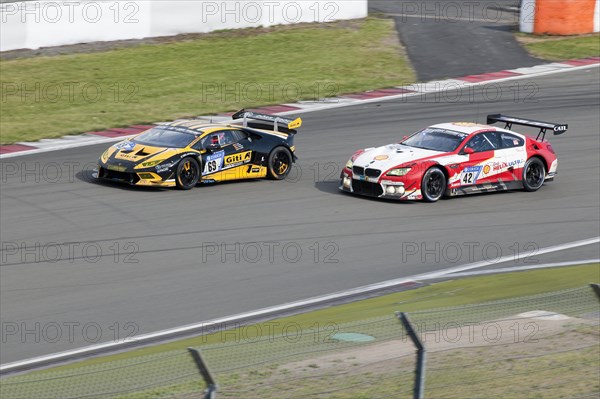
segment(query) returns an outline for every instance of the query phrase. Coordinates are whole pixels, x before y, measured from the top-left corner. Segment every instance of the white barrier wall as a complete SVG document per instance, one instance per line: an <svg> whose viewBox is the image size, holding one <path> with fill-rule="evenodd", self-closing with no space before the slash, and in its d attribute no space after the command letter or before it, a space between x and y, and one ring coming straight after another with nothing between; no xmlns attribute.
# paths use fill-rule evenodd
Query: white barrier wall
<svg viewBox="0 0 600 399"><path fill-rule="evenodd" d="M311 22L328 22L339 20L367 17L367 0L298 0L294 1L240 0L216 1L194 0L97 1L81 0L50 1L44 0L0 4L0 51L25 48L34 49L43 47L100 41L107 41L175 35L185 33L203 33L219 30Z"/></svg>

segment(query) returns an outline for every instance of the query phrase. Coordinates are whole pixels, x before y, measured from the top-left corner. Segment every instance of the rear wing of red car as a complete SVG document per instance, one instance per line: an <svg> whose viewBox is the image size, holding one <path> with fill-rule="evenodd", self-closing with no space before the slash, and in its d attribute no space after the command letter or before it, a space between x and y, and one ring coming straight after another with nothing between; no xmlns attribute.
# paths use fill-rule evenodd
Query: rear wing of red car
<svg viewBox="0 0 600 399"><path fill-rule="evenodd" d="M253 127L261 129L274 130L272 131L292 134L296 134L298 129L302 126L302 118L293 119L285 118L280 116L264 114L244 110L240 110L232 116L232 119L243 119L243 127ZM267 122L267 124L262 123L254 124L248 122L248 119Z"/></svg>
<svg viewBox="0 0 600 399"><path fill-rule="evenodd" d="M500 122L505 123L508 130L512 129L512 125L516 125L539 128L540 130L536 139L543 141L547 130L552 130L556 136L565 133L568 129L568 124L552 123L514 117L498 114L493 115L488 115L487 120L487 124L492 124Z"/></svg>

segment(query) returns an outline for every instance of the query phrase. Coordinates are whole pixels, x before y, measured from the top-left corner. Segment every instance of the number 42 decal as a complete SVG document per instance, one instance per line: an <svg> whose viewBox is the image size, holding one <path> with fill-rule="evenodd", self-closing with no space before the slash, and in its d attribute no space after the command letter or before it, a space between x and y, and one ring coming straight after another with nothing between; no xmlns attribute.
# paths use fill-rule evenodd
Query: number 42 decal
<svg viewBox="0 0 600 399"><path fill-rule="evenodd" d="M463 171L461 177L461 185L469 185L476 184L478 178L481 172L482 168L482 166L469 166L471 167L466 167Z"/></svg>

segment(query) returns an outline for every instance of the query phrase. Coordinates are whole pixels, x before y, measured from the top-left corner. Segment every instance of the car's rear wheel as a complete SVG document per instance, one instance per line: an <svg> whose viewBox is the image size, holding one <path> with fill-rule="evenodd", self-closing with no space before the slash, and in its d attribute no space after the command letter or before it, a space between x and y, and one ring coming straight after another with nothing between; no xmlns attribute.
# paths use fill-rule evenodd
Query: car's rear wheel
<svg viewBox="0 0 600 399"><path fill-rule="evenodd" d="M177 168L176 177L176 183L178 188L184 190L188 190L194 188L197 184L200 178L200 167L197 161L194 158L188 157L182 160L179 164Z"/></svg>
<svg viewBox="0 0 600 399"><path fill-rule="evenodd" d="M436 167L432 167L424 174L421 187L422 194L424 201L429 202L435 202L439 200L444 194L446 189L446 176L440 168Z"/></svg>
<svg viewBox="0 0 600 399"><path fill-rule="evenodd" d="M278 180L282 180L286 178L290 172L292 165L293 158L291 152L287 148L283 147L278 147L273 150L269 156L268 161L268 174L271 179Z"/></svg>
<svg viewBox="0 0 600 399"><path fill-rule="evenodd" d="M538 190L543 185L545 177L545 168L543 163L538 157L533 157L528 160L525 165L523 169L523 185L525 190L529 192L533 192Z"/></svg>

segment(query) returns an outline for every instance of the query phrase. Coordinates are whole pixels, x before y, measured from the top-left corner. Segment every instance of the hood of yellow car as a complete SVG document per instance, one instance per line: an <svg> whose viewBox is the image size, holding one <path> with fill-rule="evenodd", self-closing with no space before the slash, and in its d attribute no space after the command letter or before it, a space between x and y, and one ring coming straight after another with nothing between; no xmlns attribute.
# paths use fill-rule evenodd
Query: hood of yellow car
<svg viewBox="0 0 600 399"><path fill-rule="evenodd" d="M124 160L137 163L141 161L152 160L159 155L161 159L165 159L177 153L177 150L173 149L167 149L158 147L154 147L130 142L129 146L122 148L117 148L117 152L113 158L117 160Z"/></svg>

